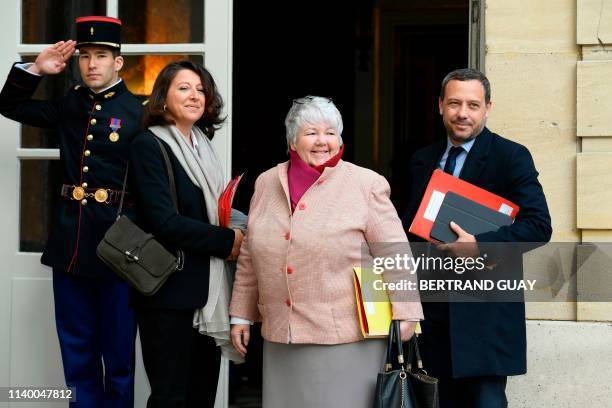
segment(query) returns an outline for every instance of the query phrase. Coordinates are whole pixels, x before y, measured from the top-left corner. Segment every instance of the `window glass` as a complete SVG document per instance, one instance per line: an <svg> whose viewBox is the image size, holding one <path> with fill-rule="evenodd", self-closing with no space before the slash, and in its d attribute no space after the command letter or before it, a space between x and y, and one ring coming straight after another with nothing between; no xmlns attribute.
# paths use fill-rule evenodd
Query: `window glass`
<svg viewBox="0 0 612 408"><path fill-rule="evenodd" d="M22 0L22 25L22 43L29 44L49 44L70 38L74 39L76 35L75 19L80 16L97 15L106 15L106 0Z"/></svg>
<svg viewBox="0 0 612 408"><path fill-rule="evenodd" d="M204 42L204 0L173 0L170 8L168 0L119 0L119 17L122 21L122 43L200 43Z"/></svg>
<svg viewBox="0 0 612 408"><path fill-rule="evenodd" d="M57 204L60 199L61 177L61 167L59 160L20 160L21 183L20 190L20 252L42 252L47 242Z"/></svg>
<svg viewBox="0 0 612 408"><path fill-rule="evenodd" d="M186 59L203 64L205 58L201 55L177 55L136 55L124 56L124 65L121 74L131 92L138 95L150 95L155 79L164 66L173 61L182 60Z"/></svg>

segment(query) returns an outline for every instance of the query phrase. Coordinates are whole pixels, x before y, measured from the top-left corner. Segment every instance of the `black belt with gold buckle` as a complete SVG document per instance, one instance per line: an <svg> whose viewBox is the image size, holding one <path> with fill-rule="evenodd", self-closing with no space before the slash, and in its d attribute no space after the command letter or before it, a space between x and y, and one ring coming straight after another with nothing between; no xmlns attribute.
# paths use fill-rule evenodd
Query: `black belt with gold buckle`
<svg viewBox="0 0 612 408"><path fill-rule="evenodd" d="M79 186L63 184L61 190L61 197L72 200L81 201L88 198L93 198L97 203L104 204L118 204L121 198L121 191L103 188L86 188ZM125 192L124 201L124 205L132 206L130 194L129 192Z"/></svg>

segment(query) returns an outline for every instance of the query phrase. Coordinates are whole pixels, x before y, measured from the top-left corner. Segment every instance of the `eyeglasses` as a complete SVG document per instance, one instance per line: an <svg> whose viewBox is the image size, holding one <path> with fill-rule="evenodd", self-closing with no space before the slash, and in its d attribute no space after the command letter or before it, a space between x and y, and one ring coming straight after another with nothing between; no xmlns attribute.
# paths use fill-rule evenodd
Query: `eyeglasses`
<svg viewBox="0 0 612 408"><path fill-rule="evenodd" d="M308 103L312 101L316 98L321 98L327 101L327 103L332 103L332 98L328 97L321 97L309 95L306 96L301 98L293 99L293 104L304 104Z"/></svg>

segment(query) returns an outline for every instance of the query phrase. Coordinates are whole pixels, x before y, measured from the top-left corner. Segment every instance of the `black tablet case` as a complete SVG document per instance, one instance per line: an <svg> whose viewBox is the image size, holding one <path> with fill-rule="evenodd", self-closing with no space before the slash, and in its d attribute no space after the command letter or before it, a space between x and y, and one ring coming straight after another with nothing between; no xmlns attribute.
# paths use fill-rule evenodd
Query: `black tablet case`
<svg viewBox="0 0 612 408"><path fill-rule="evenodd" d="M496 231L499 227L512 224L513 220L509 215L496 211L474 201L457 194L449 190L446 194L438 213L431 231L430 236L435 239L444 243L453 242L459 237L450 229L450 222L453 221L467 232L473 235L492 231Z"/></svg>

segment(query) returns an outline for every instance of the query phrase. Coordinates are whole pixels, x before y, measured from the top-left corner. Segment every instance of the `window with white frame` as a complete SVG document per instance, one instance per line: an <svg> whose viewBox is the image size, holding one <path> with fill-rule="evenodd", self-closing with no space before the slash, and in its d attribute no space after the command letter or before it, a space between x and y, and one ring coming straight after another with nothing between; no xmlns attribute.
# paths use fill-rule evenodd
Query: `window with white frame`
<svg viewBox="0 0 612 408"><path fill-rule="evenodd" d="M50 44L70 38L74 39L76 31L74 21L76 17L90 15L108 15L122 20L122 52L125 63L120 74L133 94L149 96L157 74L170 61L186 59L204 63L205 3L201 0L107 0L21 0L21 40L18 50L23 62L32 62L38 53ZM20 161L20 227L19 248L20 252L40 252L45 247L61 182L61 169L58 162L59 154L54 131L22 125L17 155ZM45 79L33 97L41 99L61 98L69 87L81 81L76 56L62 74Z"/></svg>

